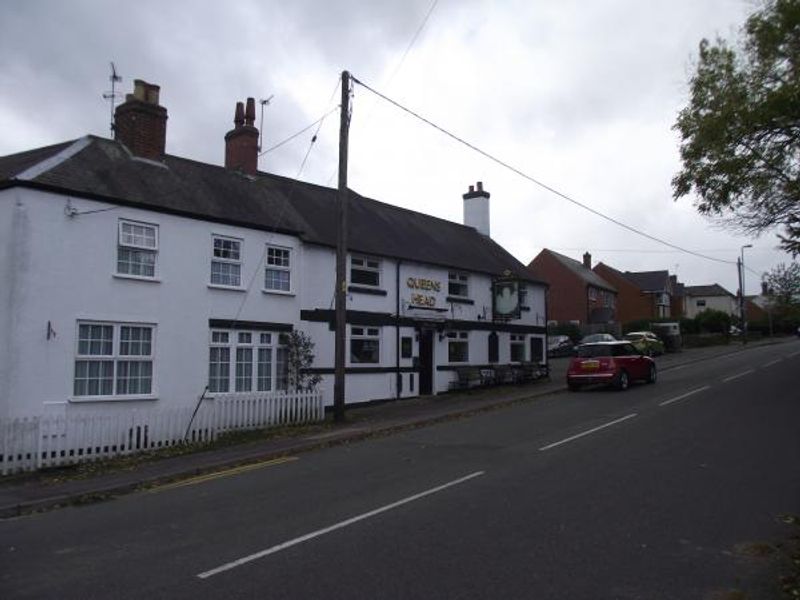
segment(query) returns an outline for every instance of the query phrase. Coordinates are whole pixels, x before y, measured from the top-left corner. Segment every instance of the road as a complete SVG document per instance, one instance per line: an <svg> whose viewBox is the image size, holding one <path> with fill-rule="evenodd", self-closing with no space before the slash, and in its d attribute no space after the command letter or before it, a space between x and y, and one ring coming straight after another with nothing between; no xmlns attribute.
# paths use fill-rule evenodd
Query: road
<svg viewBox="0 0 800 600"><path fill-rule="evenodd" d="M564 393L461 420L307 454L288 460L123 497L114 501L59 510L0 522L0 598L488 598L669 599L716 598L725 590L743 590L750 599L777 597L775 562L757 555L788 535L779 515L800 513L800 398L797 383L800 366L800 343L791 341L666 370L655 385L634 385L626 392L599 390Z"/></svg>

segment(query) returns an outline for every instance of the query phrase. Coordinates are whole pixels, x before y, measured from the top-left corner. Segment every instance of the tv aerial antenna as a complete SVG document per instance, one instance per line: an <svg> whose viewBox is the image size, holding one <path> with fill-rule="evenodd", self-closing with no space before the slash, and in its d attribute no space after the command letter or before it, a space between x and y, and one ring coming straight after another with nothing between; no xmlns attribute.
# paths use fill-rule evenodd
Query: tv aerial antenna
<svg viewBox="0 0 800 600"><path fill-rule="evenodd" d="M261 106L260 113L259 139L258 150L260 152L262 147L263 137L263 128L264 112L265 106L269 105L271 100L274 98L274 94L267 97L269 98L259 100L260 106Z"/></svg>
<svg viewBox="0 0 800 600"><path fill-rule="evenodd" d="M110 68L111 72L109 76L109 79L111 83L111 88L110 92L103 93L102 97L110 102L110 130L113 138L114 128L114 119L115 101L118 96L116 92L116 83L122 81L122 77L118 75L113 60L110 63Z"/></svg>

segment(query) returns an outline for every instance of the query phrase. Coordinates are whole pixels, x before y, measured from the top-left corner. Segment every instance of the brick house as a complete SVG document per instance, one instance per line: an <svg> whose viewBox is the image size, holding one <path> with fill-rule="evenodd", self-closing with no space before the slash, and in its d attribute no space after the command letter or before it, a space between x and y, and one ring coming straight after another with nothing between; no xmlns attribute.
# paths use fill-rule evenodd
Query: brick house
<svg viewBox="0 0 800 600"><path fill-rule="evenodd" d="M550 284L548 300L548 318L552 321L594 325L613 323L617 322L617 292L616 288L591 270L591 256L588 252L583 255L583 263L548 249L544 249L529 263L528 268L534 276Z"/></svg>
<svg viewBox="0 0 800 600"><path fill-rule="evenodd" d="M624 323L644 319L655 318L678 317L682 311L682 300L673 304L673 298L679 285L675 276L670 276L668 271L622 272L601 262L596 265L593 269L595 273L616 287L618 292L618 305L617 314L620 322Z"/></svg>

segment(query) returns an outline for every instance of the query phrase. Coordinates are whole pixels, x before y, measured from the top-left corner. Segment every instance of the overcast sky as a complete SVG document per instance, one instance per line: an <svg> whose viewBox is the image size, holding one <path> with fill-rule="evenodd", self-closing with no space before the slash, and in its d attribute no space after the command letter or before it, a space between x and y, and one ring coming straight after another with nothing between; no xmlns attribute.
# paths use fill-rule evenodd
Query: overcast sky
<svg viewBox="0 0 800 600"><path fill-rule="evenodd" d="M114 61L123 80L117 90L129 94L137 77L161 86L161 104L168 109L167 153L221 165L224 157L224 134L231 128L236 100L272 98L264 113L265 150L319 119L339 103L337 84L342 70L539 181L596 210L674 244L734 263L745 243L747 267L759 273L791 258L777 250L774 233L752 241L723 231L696 213L691 198L673 202L670 181L679 168L677 135L671 128L685 103L698 44L702 37L732 39L754 6L749 0L437 0L295 0L179 1L2 0L0 8L0 156L86 135L109 136L109 104L101 95L109 90L109 61ZM461 223L463 193L479 179L491 194L491 236L526 265L544 246L580 260L584 251L619 270L668 270L688 285L719 283L735 294L738 287L736 267L681 254L603 220L475 153L356 86L350 144L349 186L363 195ZM311 143L312 130L260 158L259 169L324 185L336 186L339 118L335 111L324 122L301 172L301 163ZM757 293L759 276L747 271L747 294Z"/></svg>

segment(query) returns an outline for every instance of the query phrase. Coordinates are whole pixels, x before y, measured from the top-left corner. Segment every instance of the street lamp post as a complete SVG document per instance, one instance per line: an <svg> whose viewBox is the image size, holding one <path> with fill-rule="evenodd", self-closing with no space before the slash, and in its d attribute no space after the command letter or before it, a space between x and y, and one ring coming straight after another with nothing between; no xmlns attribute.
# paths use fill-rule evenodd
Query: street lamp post
<svg viewBox="0 0 800 600"><path fill-rule="evenodd" d="M744 252L744 248L753 248L752 244L748 244L741 247L741 257L739 262L740 274L740 315L742 327L742 332L744 343L747 343L747 335L748 331L747 322L745 296L745 275Z"/></svg>

